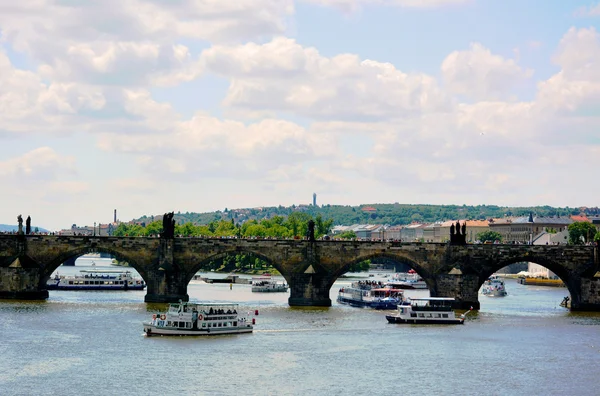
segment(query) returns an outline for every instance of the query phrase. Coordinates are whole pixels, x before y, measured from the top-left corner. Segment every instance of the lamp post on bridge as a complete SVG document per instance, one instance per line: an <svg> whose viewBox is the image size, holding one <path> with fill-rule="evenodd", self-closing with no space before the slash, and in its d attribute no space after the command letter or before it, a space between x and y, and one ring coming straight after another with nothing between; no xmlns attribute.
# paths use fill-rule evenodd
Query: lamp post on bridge
<svg viewBox="0 0 600 396"><path fill-rule="evenodd" d="M96 222L94 222L93 232L93 236L96 236Z"/></svg>

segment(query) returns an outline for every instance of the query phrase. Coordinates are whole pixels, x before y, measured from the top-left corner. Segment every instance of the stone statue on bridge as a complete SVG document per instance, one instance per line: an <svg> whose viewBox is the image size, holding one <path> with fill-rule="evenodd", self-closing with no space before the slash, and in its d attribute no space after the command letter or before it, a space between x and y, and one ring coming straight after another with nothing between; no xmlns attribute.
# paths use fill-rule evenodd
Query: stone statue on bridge
<svg viewBox="0 0 600 396"><path fill-rule="evenodd" d="M29 215L26 220L26 232L24 232L28 235L31 234L31 218Z"/></svg>
<svg viewBox="0 0 600 396"><path fill-rule="evenodd" d="M307 239L310 241L315 241L315 223L312 219L308 221Z"/></svg>
<svg viewBox="0 0 600 396"><path fill-rule="evenodd" d="M456 226L453 222L450 227L450 245L466 245L466 220L461 226L459 221L456 221ZM462 229L462 234L461 232Z"/></svg>
<svg viewBox="0 0 600 396"><path fill-rule="evenodd" d="M165 213L163 216L163 231L161 236L166 239L174 239L175 221L173 218L174 216L174 211L169 213Z"/></svg>
<svg viewBox="0 0 600 396"><path fill-rule="evenodd" d="M17 218L18 222L18 234L23 234L23 221L22 216L20 213Z"/></svg>

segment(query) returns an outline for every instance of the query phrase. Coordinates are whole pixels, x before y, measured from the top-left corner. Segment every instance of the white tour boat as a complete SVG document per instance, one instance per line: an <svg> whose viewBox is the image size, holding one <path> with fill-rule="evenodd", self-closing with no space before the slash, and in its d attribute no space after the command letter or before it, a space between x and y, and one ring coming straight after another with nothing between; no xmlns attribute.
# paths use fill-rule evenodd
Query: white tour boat
<svg viewBox="0 0 600 396"><path fill-rule="evenodd" d="M287 292L289 287L284 281L279 282L275 279L269 275L264 275L262 276L252 277L252 285L251 292Z"/></svg>
<svg viewBox="0 0 600 396"><path fill-rule="evenodd" d="M252 333L255 322L254 318L250 319L239 314L239 309L238 304L232 303L192 303L180 301L178 304L170 304L167 313L156 313L152 315L152 320L148 322L143 322L144 333L148 336L162 335L185 336L218 335L246 333ZM258 314L257 310L254 314Z"/></svg>
<svg viewBox="0 0 600 396"><path fill-rule="evenodd" d="M397 305L403 300L403 290L390 287L384 287L381 282L366 280L354 282L349 286L345 286L339 289L337 299L338 303L351 305L357 307L364 307L378 309L396 309Z"/></svg>
<svg viewBox="0 0 600 396"><path fill-rule="evenodd" d="M398 306L398 312L393 315L386 315L386 319L391 323L424 324L463 324L468 311L457 318L451 306L455 298L437 297L430 297L426 298L413 298L404 302Z"/></svg>
<svg viewBox="0 0 600 396"><path fill-rule="evenodd" d="M497 275L492 275L489 279L485 281L482 290L482 294L491 297L503 297L507 295L507 291L506 290L504 281Z"/></svg>
<svg viewBox="0 0 600 396"><path fill-rule="evenodd" d="M408 273L403 273L397 274L391 278L390 277L389 281L385 284L391 287L401 289L427 289L428 287L426 283L415 271L411 269Z"/></svg>
<svg viewBox="0 0 600 396"><path fill-rule="evenodd" d="M81 270L79 275L71 276L62 276L57 273L54 277L48 280L46 286L48 290L143 290L146 286L143 279L133 277L131 271L125 270L97 269L99 270Z"/></svg>

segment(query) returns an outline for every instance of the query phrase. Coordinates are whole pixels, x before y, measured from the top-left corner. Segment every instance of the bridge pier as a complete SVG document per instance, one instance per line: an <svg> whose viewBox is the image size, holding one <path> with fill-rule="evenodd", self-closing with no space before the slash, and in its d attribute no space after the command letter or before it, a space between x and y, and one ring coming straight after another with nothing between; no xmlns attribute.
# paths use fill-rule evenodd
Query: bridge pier
<svg viewBox="0 0 600 396"><path fill-rule="evenodd" d="M288 280L290 287L290 295L288 302L290 306L305 306L330 307L332 304L329 294L330 288L332 281L331 277L324 273L295 273L290 276Z"/></svg>
<svg viewBox="0 0 600 396"><path fill-rule="evenodd" d="M600 278L593 277L591 278L583 278L570 281L577 283L574 285L568 285L570 290L580 290L580 294L571 293L571 311L579 311L600 312Z"/></svg>
<svg viewBox="0 0 600 396"><path fill-rule="evenodd" d="M189 301L189 296L187 293L187 284L185 276L175 263L173 254L174 250L174 239L168 238L161 238L158 250L158 268L147 272L147 293L144 300L151 303L174 303L180 300L185 301Z"/></svg>
<svg viewBox="0 0 600 396"><path fill-rule="evenodd" d="M479 281L479 277L474 274L443 274L436 277L436 287L430 291L431 297L452 297L456 299L453 305L454 309L468 310L472 307L475 311L480 309L480 303L478 299Z"/></svg>
<svg viewBox="0 0 600 396"><path fill-rule="evenodd" d="M49 295L48 291L40 287L42 281L44 281L45 277L41 268L4 267L0 268L0 299L35 300L40 300L47 299Z"/></svg>
<svg viewBox="0 0 600 396"><path fill-rule="evenodd" d="M163 271L159 270L154 272L148 273L147 279L147 293L144 299L145 302L154 303L172 303L180 301L189 301L189 296L187 293L187 286L178 274L170 274Z"/></svg>

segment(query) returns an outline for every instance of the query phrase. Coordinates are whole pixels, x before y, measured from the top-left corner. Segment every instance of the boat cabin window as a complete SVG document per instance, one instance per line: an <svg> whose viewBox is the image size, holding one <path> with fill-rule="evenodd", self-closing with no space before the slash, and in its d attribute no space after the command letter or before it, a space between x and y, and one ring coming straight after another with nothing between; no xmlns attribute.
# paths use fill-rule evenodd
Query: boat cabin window
<svg viewBox="0 0 600 396"><path fill-rule="evenodd" d="M416 318L417 316L417 314L413 312L413 314L412 312L410 316Z"/></svg>
<svg viewBox="0 0 600 396"><path fill-rule="evenodd" d="M448 314L442 314L443 319L444 318L448 318Z"/></svg>

